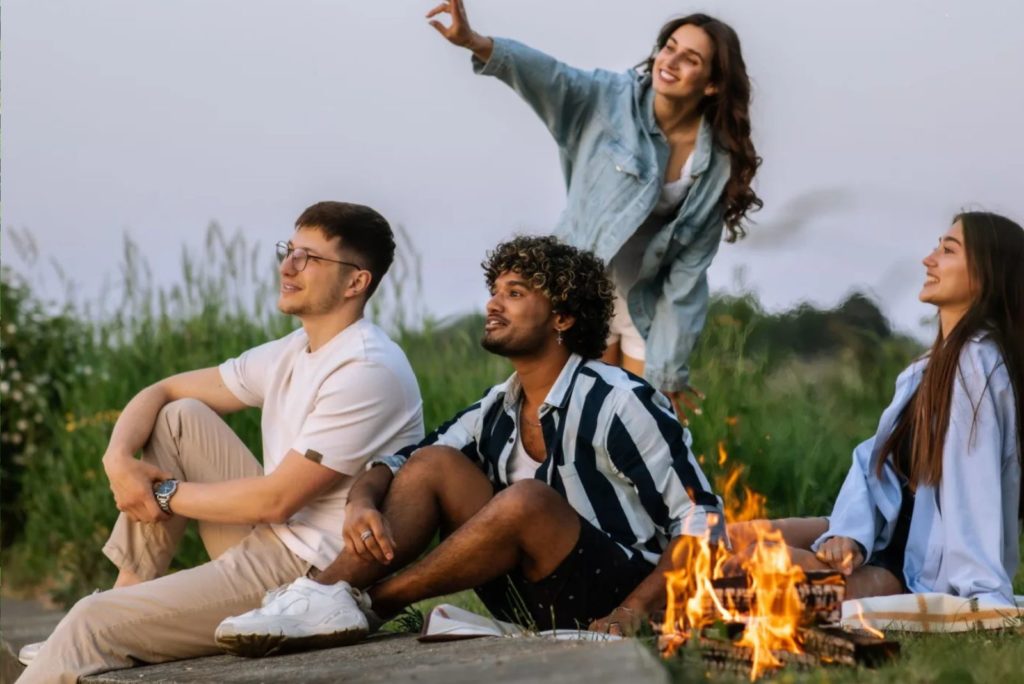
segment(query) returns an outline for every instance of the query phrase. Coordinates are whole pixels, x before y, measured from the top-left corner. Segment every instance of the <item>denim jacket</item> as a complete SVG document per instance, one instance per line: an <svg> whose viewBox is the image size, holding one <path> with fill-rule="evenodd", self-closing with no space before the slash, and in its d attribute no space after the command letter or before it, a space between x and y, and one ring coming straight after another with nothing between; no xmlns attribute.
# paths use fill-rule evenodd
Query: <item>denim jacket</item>
<svg viewBox="0 0 1024 684"><path fill-rule="evenodd" d="M997 345L981 333L964 345L952 394L950 419L944 442L941 482L936 486L919 485L916 490L904 560L904 582L913 593L940 592L1014 606L1012 582L1019 560L1019 527L1018 516L1021 471L1013 385ZM843 536L857 540L868 551L865 561L888 545L896 525L902 499L900 480L889 459L880 478L875 474L881 448L903 409L920 383L928 360L921 359L902 372L897 380L894 400L882 414L876 436L855 448L853 463L830 515L828 531L811 546L815 552L828 537Z"/></svg>
<svg viewBox="0 0 1024 684"><path fill-rule="evenodd" d="M654 118L651 79L632 71L622 73L578 70L515 41L495 37L493 53L486 64L473 57L475 72L496 76L510 86L536 111L558 144L568 192L568 202L553 234L579 248L591 250L607 264L650 214L660 196L670 149ZM703 120L696 142L691 173L695 180L678 212L652 239L643 255L637 282L625 295L633 322L646 341L645 378L654 386L671 392L685 388L689 378L688 360L706 320L709 294L706 272L721 243L724 210L721 197L731 171L728 154L714 143L710 125Z"/></svg>

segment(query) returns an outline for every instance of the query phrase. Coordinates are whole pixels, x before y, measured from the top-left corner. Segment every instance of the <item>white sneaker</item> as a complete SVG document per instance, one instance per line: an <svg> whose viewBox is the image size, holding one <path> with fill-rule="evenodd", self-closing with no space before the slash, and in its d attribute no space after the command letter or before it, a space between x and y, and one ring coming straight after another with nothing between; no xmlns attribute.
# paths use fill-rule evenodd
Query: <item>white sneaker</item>
<svg viewBox="0 0 1024 684"><path fill-rule="evenodd" d="M301 576L290 584L268 592L260 608L223 620L215 632L216 642L229 653L249 657L260 657L280 652L347 645L363 639L370 632L370 622L380 623L370 609L370 597L343 581L333 585L323 585Z"/></svg>
<svg viewBox="0 0 1024 684"><path fill-rule="evenodd" d="M21 664L27 666L35 660L37 655L45 644L45 641L26 644L18 651L18 659Z"/></svg>

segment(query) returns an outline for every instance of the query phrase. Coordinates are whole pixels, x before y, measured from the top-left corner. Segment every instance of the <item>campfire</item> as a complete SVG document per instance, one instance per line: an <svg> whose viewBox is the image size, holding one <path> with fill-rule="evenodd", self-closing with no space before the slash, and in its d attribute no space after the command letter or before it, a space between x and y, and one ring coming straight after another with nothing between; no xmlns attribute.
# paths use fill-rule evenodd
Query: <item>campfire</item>
<svg viewBox="0 0 1024 684"><path fill-rule="evenodd" d="M674 570L666 574L667 604L659 644L664 657L671 657L681 645L696 648L706 664L716 669L748 672L751 681L787 666L808 668L823 665L876 665L898 654L898 643L885 640L884 634L872 629L845 631L837 627L846 587L842 574L829 572L805 572L793 562L780 533L753 525L755 540L748 548L728 550L723 542L710 543L707 538L688 537L676 546L673 558ZM743 522L765 518L765 498L740 483L745 468L738 464L716 479L716 489L722 493L726 523ZM718 466L725 468L728 458L723 443L718 445Z"/></svg>

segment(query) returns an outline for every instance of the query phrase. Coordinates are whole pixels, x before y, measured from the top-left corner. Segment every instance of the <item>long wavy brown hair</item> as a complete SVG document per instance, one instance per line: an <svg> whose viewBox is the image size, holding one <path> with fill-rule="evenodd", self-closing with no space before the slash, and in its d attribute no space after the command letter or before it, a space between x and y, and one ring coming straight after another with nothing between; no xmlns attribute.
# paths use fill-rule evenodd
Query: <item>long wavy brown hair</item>
<svg viewBox="0 0 1024 684"><path fill-rule="evenodd" d="M727 231L726 241L733 242L746 234L743 224L749 212L759 210L764 204L751 187L752 181L762 160L757 154L752 141L749 108L751 97L751 87L738 36L728 24L705 14L698 13L674 19L663 25L658 35L654 52L640 67L641 73L650 74L653 68L654 55L663 48L673 33L681 26L694 25L704 30L715 46L711 62L711 82L717 86L716 94L704 98L700 112L710 122L717 144L729 154L731 165L731 173L722 197L725 210L724 218Z"/></svg>
<svg viewBox="0 0 1024 684"><path fill-rule="evenodd" d="M960 222L963 228L968 274L977 294L967 312L945 339L940 331L930 351L927 366L918 390L883 445L881 453L887 456L894 453L903 440L910 436L910 473L904 473L914 487L923 484L937 486L941 479L944 439L949 426L954 385L962 374L960 359L962 348L975 335L983 331L997 344L1014 390L1018 441L1018 458L1023 458L1024 426L1024 228L1007 218L987 212L966 212L957 216L952 223ZM1024 478L1018 516L1024 520ZM881 476L887 458L880 458L876 467L876 475ZM971 397L971 401L976 404L980 397Z"/></svg>

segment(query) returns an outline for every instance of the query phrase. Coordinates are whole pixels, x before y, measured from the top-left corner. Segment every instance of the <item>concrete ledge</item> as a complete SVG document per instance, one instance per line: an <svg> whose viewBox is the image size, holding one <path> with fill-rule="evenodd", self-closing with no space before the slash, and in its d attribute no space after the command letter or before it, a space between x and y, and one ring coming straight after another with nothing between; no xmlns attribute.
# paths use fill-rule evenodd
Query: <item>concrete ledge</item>
<svg viewBox="0 0 1024 684"><path fill-rule="evenodd" d="M136 668L86 678L83 682L109 684L129 682L157 682L167 684L190 682L297 682L312 684L344 681L379 682L415 681L427 684L451 684L487 682L493 684L551 681L585 684L625 681L669 684L668 674L653 654L640 643L630 640L607 643L559 641L537 638L486 638L441 643L421 644L411 635L382 635L353 646L252 660L224 655Z"/></svg>

